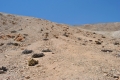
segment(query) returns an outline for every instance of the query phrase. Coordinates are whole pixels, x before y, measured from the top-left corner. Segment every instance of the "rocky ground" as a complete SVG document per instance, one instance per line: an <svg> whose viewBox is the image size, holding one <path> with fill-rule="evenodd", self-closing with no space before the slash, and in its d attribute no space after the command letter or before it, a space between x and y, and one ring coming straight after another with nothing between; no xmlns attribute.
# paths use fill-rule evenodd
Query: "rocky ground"
<svg viewBox="0 0 120 80"><path fill-rule="evenodd" d="M99 31L98 29L98 25L94 26L95 27L90 26L86 26L89 28L83 27L77 27L64 24L60 24L41 19L30 17L20 16L2 13L0 13L0 80L120 80L120 45L119 30L120 23L108 24L106 25L111 25L109 31L109 28L105 28L107 26L100 24L105 27L104 28L104 30L102 30L103 27L99 27ZM114 29L114 27L116 28L118 29Z"/></svg>

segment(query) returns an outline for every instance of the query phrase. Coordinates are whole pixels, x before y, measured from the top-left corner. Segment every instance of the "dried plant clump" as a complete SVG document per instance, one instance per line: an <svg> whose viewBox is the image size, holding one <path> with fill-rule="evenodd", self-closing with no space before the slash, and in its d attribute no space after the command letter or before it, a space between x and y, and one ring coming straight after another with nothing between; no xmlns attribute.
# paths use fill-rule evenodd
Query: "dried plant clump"
<svg viewBox="0 0 120 80"><path fill-rule="evenodd" d="M12 31L11 32L11 33L15 33L18 32L14 30Z"/></svg>
<svg viewBox="0 0 120 80"><path fill-rule="evenodd" d="M94 40L89 40L91 42Z"/></svg>
<svg viewBox="0 0 120 80"><path fill-rule="evenodd" d="M37 58L45 56L43 53L38 53L40 54L34 54L33 53L32 58Z"/></svg>
<svg viewBox="0 0 120 80"><path fill-rule="evenodd" d="M95 41L95 42L97 45L101 45L102 43L102 41Z"/></svg>
<svg viewBox="0 0 120 80"><path fill-rule="evenodd" d="M28 36L28 34L23 34L24 36Z"/></svg>
<svg viewBox="0 0 120 80"><path fill-rule="evenodd" d="M20 44L18 43L10 43L12 42L6 44L9 45L20 46Z"/></svg>
<svg viewBox="0 0 120 80"><path fill-rule="evenodd" d="M33 52L32 50L28 50L26 49L21 53L25 54L29 54Z"/></svg>
<svg viewBox="0 0 120 80"><path fill-rule="evenodd" d="M34 66L39 63L38 62L38 61L33 59L32 59L28 61L28 65L30 66Z"/></svg>
<svg viewBox="0 0 120 80"><path fill-rule="evenodd" d="M119 42L115 42L114 45L120 45L120 43Z"/></svg>
<svg viewBox="0 0 120 80"><path fill-rule="evenodd" d="M111 50L103 49L105 50L100 50L103 52L114 52Z"/></svg>
<svg viewBox="0 0 120 80"><path fill-rule="evenodd" d="M53 35L54 37L58 39L58 36L57 35Z"/></svg>
<svg viewBox="0 0 120 80"><path fill-rule="evenodd" d="M5 43L0 43L0 46L3 46L4 44Z"/></svg>
<svg viewBox="0 0 120 80"><path fill-rule="evenodd" d="M2 66L0 69L0 74L1 74L5 73L8 69L6 67Z"/></svg>
<svg viewBox="0 0 120 80"><path fill-rule="evenodd" d="M46 38L42 39L46 41L50 39L48 39L49 33L46 32L45 35L45 37Z"/></svg>
<svg viewBox="0 0 120 80"><path fill-rule="evenodd" d="M102 35L102 38L106 38L106 37Z"/></svg>
<svg viewBox="0 0 120 80"><path fill-rule="evenodd" d="M78 38L78 40L83 40L80 38Z"/></svg>
<svg viewBox="0 0 120 80"><path fill-rule="evenodd" d="M42 52L53 52L49 49L45 49L47 50L42 50Z"/></svg>
<svg viewBox="0 0 120 80"><path fill-rule="evenodd" d="M68 37L69 37L69 34L65 32L63 35L63 36Z"/></svg>

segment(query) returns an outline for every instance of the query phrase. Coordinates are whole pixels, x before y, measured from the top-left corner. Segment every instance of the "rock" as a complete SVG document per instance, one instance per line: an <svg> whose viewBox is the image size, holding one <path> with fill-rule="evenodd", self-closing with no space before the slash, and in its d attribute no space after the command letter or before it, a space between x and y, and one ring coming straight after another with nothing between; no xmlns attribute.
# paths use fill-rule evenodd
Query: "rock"
<svg viewBox="0 0 120 80"><path fill-rule="evenodd" d="M7 39L6 35L2 35L1 34L0 39L7 40Z"/></svg>
<svg viewBox="0 0 120 80"><path fill-rule="evenodd" d="M8 38L13 38L13 36L9 34L5 36Z"/></svg>
<svg viewBox="0 0 120 80"><path fill-rule="evenodd" d="M32 58L37 58L45 56L43 53L39 53L41 54L34 54L33 53Z"/></svg>
<svg viewBox="0 0 120 80"><path fill-rule="evenodd" d="M29 59L28 65L31 66L36 66L34 65L38 64L38 61L37 61L33 59L31 59L30 61Z"/></svg>
<svg viewBox="0 0 120 80"><path fill-rule="evenodd" d="M26 49L21 53L25 54L29 54L33 52L32 50L28 50Z"/></svg>
<svg viewBox="0 0 120 80"><path fill-rule="evenodd" d="M18 34L15 38L14 40L17 41L21 42L22 41L26 38L22 35L20 34Z"/></svg>

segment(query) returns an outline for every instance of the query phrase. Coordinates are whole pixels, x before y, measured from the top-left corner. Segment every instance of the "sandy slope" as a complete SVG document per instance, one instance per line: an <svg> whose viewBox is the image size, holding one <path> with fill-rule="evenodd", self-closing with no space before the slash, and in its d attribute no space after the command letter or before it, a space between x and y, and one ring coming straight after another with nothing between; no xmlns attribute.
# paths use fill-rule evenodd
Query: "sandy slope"
<svg viewBox="0 0 120 80"><path fill-rule="evenodd" d="M115 45L115 43L119 43L119 38L111 37L113 36L106 35L102 32L87 30L81 28L69 26L70 25L60 24L54 23L49 21L30 17L19 16L2 13L0 15L0 44L4 42L4 44L0 46L0 67L5 66L8 70L4 74L0 74L0 80L53 80L119 80L120 72L120 46L119 44ZM34 59L39 61L38 65L32 66L28 66L28 62L31 58L32 55L36 53L41 53L43 49L49 49L53 52L42 52L46 55L45 56L40 58L34 58ZM22 53L25 49L32 50L33 50L33 53L29 54L22 54ZM18 43L19 45L17 46L13 45L9 45L8 43ZM106 51L108 52L103 52L100 50L111 50L112 52ZM96 42L100 42L102 44L97 44ZM47 37L48 40L43 40ZM115 37L117 33L114 32ZM48 36L45 36L47 32Z"/></svg>

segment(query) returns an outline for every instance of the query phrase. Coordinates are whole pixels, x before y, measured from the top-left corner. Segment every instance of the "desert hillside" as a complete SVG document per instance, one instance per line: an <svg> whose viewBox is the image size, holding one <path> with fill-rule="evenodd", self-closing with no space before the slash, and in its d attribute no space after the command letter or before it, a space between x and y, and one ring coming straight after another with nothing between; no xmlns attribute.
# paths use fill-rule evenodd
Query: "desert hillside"
<svg viewBox="0 0 120 80"><path fill-rule="evenodd" d="M120 22L115 22L117 23L107 23L101 24L103 23L99 24L87 24L79 26L79 27L83 27L82 28L91 30L96 31L116 31L120 30Z"/></svg>
<svg viewBox="0 0 120 80"><path fill-rule="evenodd" d="M21 16L3 13L0 13L0 80L120 80L120 39L119 37L120 23L97 24L93 25L85 25L81 27L76 26L72 26L65 24L60 24L45 20L32 17Z"/></svg>

